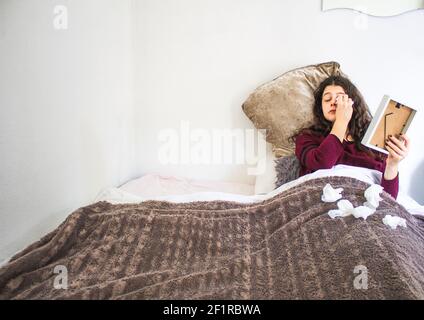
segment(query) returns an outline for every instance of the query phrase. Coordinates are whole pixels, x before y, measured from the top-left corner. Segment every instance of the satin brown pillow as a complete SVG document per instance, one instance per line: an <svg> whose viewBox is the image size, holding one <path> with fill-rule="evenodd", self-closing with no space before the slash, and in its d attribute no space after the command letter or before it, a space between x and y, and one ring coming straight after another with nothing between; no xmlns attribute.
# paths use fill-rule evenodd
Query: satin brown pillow
<svg viewBox="0 0 424 320"><path fill-rule="evenodd" d="M295 147L293 142L287 139L302 127L306 127L312 124L313 118L313 105L314 99L313 94L315 90L323 80L332 75L339 75L346 76L341 72L339 63L335 62L328 62L295 69L285 73L270 82L258 87L248 98L242 106L243 111L252 122L257 129L266 129L266 141L272 144L274 154L278 157L286 156L294 154Z"/></svg>

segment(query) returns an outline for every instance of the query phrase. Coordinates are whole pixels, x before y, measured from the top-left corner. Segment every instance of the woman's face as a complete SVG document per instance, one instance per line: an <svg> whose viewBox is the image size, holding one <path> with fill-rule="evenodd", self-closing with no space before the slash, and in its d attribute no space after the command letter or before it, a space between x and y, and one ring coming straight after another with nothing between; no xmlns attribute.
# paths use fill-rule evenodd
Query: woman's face
<svg viewBox="0 0 424 320"><path fill-rule="evenodd" d="M336 99L339 94L345 94L345 93L344 89L340 86L336 85L328 85L324 90L322 98L322 109L325 119L333 123L335 121L336 117Z"/></svg>

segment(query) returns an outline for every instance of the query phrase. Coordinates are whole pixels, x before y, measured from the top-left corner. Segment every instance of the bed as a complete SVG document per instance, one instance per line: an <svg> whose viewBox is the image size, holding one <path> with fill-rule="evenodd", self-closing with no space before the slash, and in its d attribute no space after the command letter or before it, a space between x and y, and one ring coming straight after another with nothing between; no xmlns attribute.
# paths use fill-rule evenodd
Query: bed
<svg viewBox="0 0 424 320"><path fill-rule="evenodd" d="M320 170L287 183L266 194L241 194L254 190L252 185L226 184L226 192L216 191L222 185L154 175L148 175L129 182L120 187L103 190L92 204L75 211L55 230L13 257L7 265L0 269L0 299L245 299L424 299L424 208L403 193L397 201L384 191L381 195L382 200L375 213L365 220L351 217L331 219L327 213L337 205L321 201L324 186L329 183L335 188L343 187L343 196L356 206L364 203L364 192L376 179L374 170L339 165L327 170ZM393 230L381 221L386 214L404 218L408 227ZM66 289L56 286L58 266L66 270ZM366 288L357 287L359 271L366 271ZM164 185L166 190L174 189L175 194L163 195ZM154 179L159 184L158 194L154 195ZM232 188L240 193L228 193ZM145 193L148 185L150 194Z"/></svg>

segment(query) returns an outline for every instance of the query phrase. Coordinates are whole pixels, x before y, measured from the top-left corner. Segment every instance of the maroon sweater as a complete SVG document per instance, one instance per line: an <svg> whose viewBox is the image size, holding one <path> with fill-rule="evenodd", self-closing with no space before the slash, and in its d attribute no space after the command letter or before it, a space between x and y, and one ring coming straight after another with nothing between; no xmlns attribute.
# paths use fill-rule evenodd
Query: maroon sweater
<svg viewBox="0 0 424 320"><path fill-rule="evenodd" d="M310 173L320 169L329 169L338 164L342 164L361 167L378 170L382 173L381 185L393 198L397 198L399 186L399 173L393 180L387 180L383 177L386 165L386 160L387 156L385 154L383 160L374 159L365 153L356 149L354 142L344 140L342 144L336 135L330 134L326 137L303 133L298 136L296 140L296 148L295 153L300 162L300 176Z"/></svg>

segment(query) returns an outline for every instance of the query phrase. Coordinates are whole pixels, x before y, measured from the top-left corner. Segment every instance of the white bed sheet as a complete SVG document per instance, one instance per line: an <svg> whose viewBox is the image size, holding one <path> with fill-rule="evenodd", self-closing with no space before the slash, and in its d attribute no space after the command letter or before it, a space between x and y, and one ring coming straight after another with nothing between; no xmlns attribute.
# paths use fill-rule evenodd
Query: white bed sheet
<svg viewBox="0 0 424 320"><path fill-rule="evenodd" d="M355 178L370 184L376 183L380 184L382 173L376 170L359 167L344 165L337 165L330 169L317 170L313 173L303 176L295 180L285 184L274 190L264 195L244 194L228 192L207 191L203 192L196 192L183 194L140 196L140 192L134 189L128 188L109 188L101 192L96 198L94 202L101 201L106 201L114 204L121 203L137 203L149 200L162 200L177 203L182 203L200 201L210 201L214 200L233 201L243 203L250 203L259 202L272 197L286 190L306 181L320 177L331 176L343 176ZM397 198L397 202L404 206L411 214L424 216L424 207L400 189Z"/></svg>
<svg viewBox="0 0 424 320"><path fill-rule="evenodd" d="M132 180L119 187L120 190L142 197L151 197L188 194L204 192L220 192L237 194L250 195L254 194L254 184L236 183L206 180L197 180L173 176L156 174L147 174L139 178Z"/></svg>

